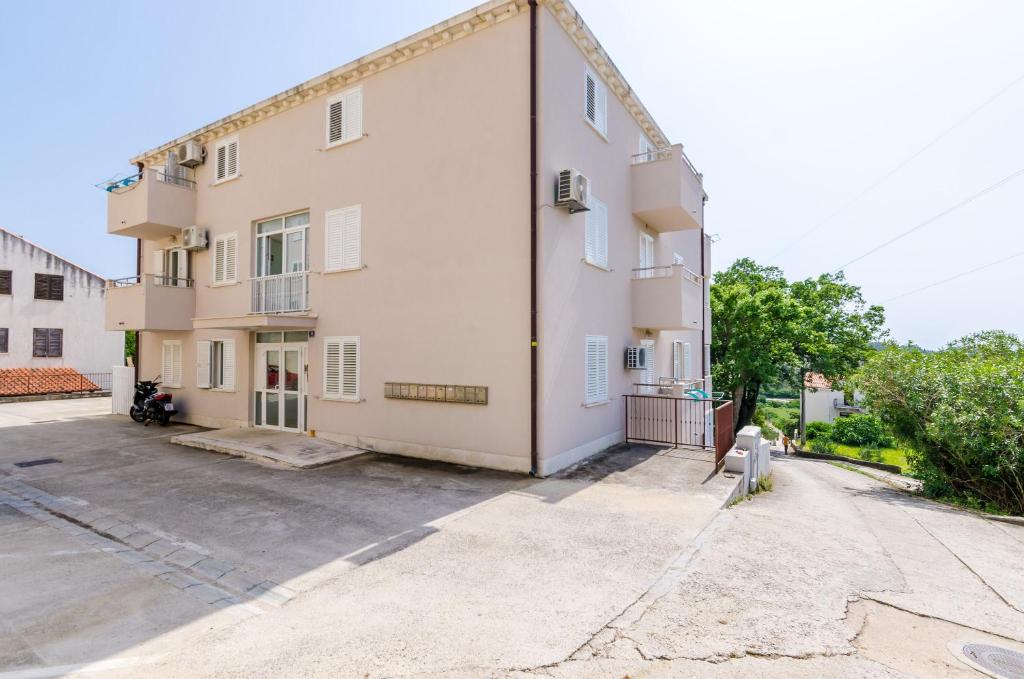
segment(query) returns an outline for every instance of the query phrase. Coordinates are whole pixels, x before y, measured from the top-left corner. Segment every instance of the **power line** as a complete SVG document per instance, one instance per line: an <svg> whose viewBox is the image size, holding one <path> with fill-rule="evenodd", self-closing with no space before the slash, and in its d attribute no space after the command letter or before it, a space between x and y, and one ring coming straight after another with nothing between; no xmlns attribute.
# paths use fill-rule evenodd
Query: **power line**
<svg viewBox="0 0 1024 679"><path fill-rule="evenodd" d="M916 231L958 210L977 199L1003 186L1024 173L1024 168L1022 168L945 210L901 233L853 259L835 269L835 274L852 264L859 261Z"/></svg>
<svg viewBox="0 0 1024 679"><path fill-rule="evenodd" d="M921 155L950 133L996 100L1012 87L1024 79L1024 74L1022 74L942 132L917 151L890 170L835 211L798 236L793 237L787 245L769 258L773 260L807 237L854 205L876 188L912 161Z"/></svg>
<svg viewBox="0 0 1024 679"><path fill-rule="evenodd" d="M1005 257L957 274L948 278L938 281L929 284L901 294L883 301L883 304L912 295L930 288L947 283L976 272L1005 262L1024 255L1024 250Z"/></svg>

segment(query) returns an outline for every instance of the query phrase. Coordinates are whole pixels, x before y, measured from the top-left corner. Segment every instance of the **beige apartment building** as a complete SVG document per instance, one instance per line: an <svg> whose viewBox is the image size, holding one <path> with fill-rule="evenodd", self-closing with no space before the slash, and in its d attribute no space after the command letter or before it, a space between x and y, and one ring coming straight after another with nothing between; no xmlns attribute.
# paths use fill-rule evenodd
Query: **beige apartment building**
<svg viewBox="0 0 1024 679"><path fill-rule="evenodd" d="M660 129L572 6L563 0L500 0L481 6L132 158L140 173L109 184L108 232L139 239L138 276L114 282L107 296L107 329L140 331L140 375L160 375L186 421L212 427L269 427L385 452L546 475L624 440L624 396L664 378L700 383L709 373L708 241L703 232L703 178ZM637 346L651 351L641 370L626 367Z"/></svg>

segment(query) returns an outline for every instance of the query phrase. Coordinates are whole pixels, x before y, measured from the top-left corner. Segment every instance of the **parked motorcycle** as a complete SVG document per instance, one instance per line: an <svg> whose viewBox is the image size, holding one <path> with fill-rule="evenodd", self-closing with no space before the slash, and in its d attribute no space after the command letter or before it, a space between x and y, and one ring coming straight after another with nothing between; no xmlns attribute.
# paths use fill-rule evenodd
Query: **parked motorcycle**
<svg viewBox="0 0 1024 679"><path fill-rule="evenodd" d="M163 426L167 425L171 416L176 415L178 411L173 406L171 393L159 392L157 388L160 383L159 376L155 379L150 381L140 381L136 383L133 404L130 408L129 414L132 420L139 423L144 423L147 427L150 421L157 421Z"/></svg>

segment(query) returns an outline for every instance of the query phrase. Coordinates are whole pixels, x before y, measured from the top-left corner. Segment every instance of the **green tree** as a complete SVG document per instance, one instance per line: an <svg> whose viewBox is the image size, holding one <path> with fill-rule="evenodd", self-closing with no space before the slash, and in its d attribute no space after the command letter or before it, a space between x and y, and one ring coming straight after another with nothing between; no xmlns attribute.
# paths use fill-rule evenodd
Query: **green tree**
<svg viewBox="0 0 1024 679"><path fill-rule="evenodd" d="M750 423L756 410L758 396L763 385L776 383L801 384L803 372L815 371L834 381L841 380L855 370L871 349L870 342L882 333L884 315L881 307L867 307L857 287L846 283L842 273L829 274L790 284L778 267L762 266L745 257L716 275L711 289L712 327L712 372L714 385L729 394L736 406L734 418L737 429Z"/></svg>
<svg viewBox="0 0 1024 679"><path fill-rule="evenodd" d="M931 496L960 499L976 505L1024 515L1024 346L1017 337L997 330L967 336L937 352L925 353L914 347L888 346L867 361L856 380L869 406L899 437L911 445L915 451L910 457L911 468L924 481L924 491Z"/></svg>
<svg viewBox="0 0 1024 679"><path fill-rule="evenodd" d="M137 333L133 331L128 331L124 333L124 353L125 365L131 364L136 366L137 362Z"/></svg>

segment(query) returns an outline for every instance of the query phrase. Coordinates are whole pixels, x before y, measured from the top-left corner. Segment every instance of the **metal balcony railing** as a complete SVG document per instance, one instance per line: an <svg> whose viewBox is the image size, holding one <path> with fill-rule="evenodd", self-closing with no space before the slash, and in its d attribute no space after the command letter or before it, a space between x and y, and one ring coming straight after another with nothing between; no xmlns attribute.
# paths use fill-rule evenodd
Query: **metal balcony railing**
<svg viewBox="0 0 1024 679"><path fill-rule="evenodd" d="M190 288L194 287L194 283L193 279L162 275L152 274L143 274L141 275L132 276L116 279L108 280L106 284L106 288L122 288L131 287L142 284L147 278L152 280L154 285L169 287Z"/></svg>
<svg viewBox="0 0 1024 679"><path fill-rule="evenodd" d="M308 272L296 272L284 274L260 277L250 279L251 303L251 313L258 314L299 312L308 310Z"/></svg>
<svg viewBox="0 0 1024 679"><path fill-rule="evenodd" d="M699 286L704 277L680 264L659 266L638 268L632 269L632 278L635 280L671 277L678 271L683 279Z"/></svg>
<svg viewBox="0 0 1024 679"><path fill-rule="evenodd" d="M631 163L635 165L654 161L670 159L672 155L672 147L661 147L663 148L653 149L631 156ZM684 152L681 152L681 157L684 163L689 169L698 179L702 183L703 179L703 175L698 171Z"/></svg>
<svg viewBox="0 0 1024 679"><path fill-rule="evenodd" d="M109 193L122 193L136 187L139 183L148 178L153 181L158 181L195 191L196 183L192 180L174 174L168 173L162 168L149 168L135 174L127 175L120 174L94 185Z"/></svg>

